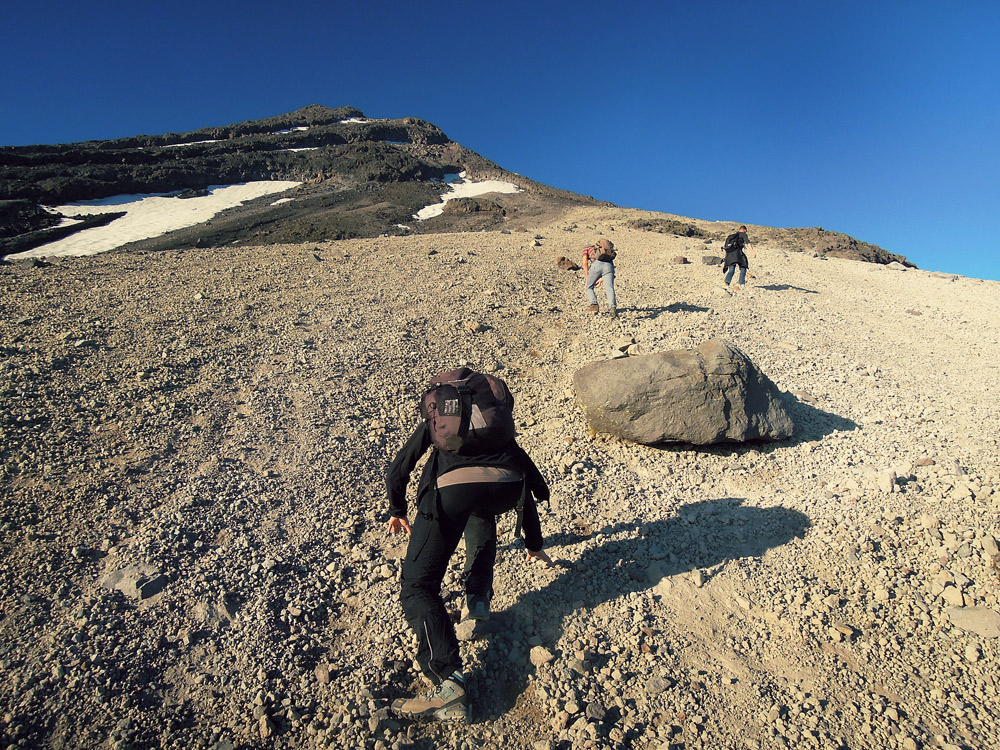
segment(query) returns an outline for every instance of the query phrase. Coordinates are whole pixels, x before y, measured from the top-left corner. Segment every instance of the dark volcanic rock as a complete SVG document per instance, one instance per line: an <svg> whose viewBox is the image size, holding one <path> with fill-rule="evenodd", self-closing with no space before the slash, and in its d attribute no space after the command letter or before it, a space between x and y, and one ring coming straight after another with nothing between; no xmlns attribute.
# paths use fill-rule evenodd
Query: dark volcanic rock
<svg viewBox="0 0 1000 750"><path fill-rule="evenodd" d="M629 220L626 225L633 229L688 237L702 237L707 236L705 232L693 224L672 219L643 219Z"/></svg>
<svg viewBox="0 0 1000 750"><path fill-rule="evenodd" d="M667 352L592 363L576 371L573 378L577 393L589 424L595 431L611 433L629 441L645 444L676 442L703 444L767 439L778 440L791 436L794 426L781 401L777 387L735 346L721 339L713 339L692 350Z"/></svg>
<svg viewBox="0 0 1000 750"><path fill-rule="evenodd" d="M26 251L38 246L61 239L84 229L105 225L125 215L125 212L110 212L101 214L87 215L82 215L77 219L77 223L65 226L53 226L49 228L26 232L9 237L0 237L0 256L22 252ZM56 221L60 220L55 216Z"/></svg>
<svg viewBox="0 0 1000 750"><path fill-rule="evenodd" d="M45 204L58 204L125 193L145 193L203 189L209 184L227 184L255 180L312 180L336 177L377 181L440 178L463 167L426 147L450 143L438 127L417 119L343 122L363 115L351 107L333 110L312 106L283 116L193 132L49 146L8 147L0 149L0 199L26 199ZM399 144L423 144L425 150L409 151Z"/></svg>
<svg viewBox="0 0 1000 750"><path fill-rule="evenodd" d="M43 209L31 201L25 200L1 200L0 205L0 238L7 238L57 225L60 220L58 216Z"/></svg>
<svg viewBox="0 0 1000 750"><path fill-rule="evenodd" d="M485 212L500 216L506 215L506 209L500 202L490 199L465 197L452 200L446 203L443 209L444 213L459 214L469 214L481 212Z"/></svg>

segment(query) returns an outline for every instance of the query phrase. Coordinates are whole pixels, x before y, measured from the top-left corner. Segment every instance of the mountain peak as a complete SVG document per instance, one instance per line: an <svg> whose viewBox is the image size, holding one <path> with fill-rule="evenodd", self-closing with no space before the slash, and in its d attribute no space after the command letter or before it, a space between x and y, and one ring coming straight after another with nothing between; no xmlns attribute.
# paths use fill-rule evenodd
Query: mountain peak
<svg viewBox="0 0 1000 750"><path fill-rule="evenodd" d="M348 106L333 108L317 104L311 104L288 113L261 119L248 121L228 126L229 128L242 129L252 126L264 133L269 128L278 129L299 126L317 126L332 125L342 121L354 118L365 118L362 110Z"/></svg>
<svg viewBox="0 0 1000 750"><path fill-rule="evenodd" d="M509 195L481 205L474 200L466 212L454 212L431 223L416 225L412 217L425 207L440 202L451 175L465 174L469 180L501 180L535 196L538 211L550 203L594 204L593 200L547 187L509 172L494 163L450 140L437 126L416 117L367 119L361 109L311 104L288 113L182 133L168 133L71 144L0 148L0 190L1 214L12 218L0 231L0 256L30 251L92 226L95 220L73 224L77 212L66 204L136 194L204 195L211 187L262 181L302 183L287 200L258 199L197 226L178 230L145 244L161 248L196 244L315 241L428 231L469 231L499 226L517 213L526 196ZM44 210L42 206L62 206L62 216Z"/></svg>

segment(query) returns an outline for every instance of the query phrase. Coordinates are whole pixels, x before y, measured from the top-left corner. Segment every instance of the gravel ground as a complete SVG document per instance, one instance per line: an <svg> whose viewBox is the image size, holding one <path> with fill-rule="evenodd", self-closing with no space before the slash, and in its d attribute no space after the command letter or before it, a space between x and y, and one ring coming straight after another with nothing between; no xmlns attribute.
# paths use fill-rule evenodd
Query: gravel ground
<svg viewBox="0 0 1000 750"><path fill-rule="evenodd" d="M996 283L789 252L776 244L758 246L749 286L735 293L721 288L721 269L702 262L720 243L624 229L625 221L646 212L586 207L524 233L490 232L273 246L116 254L64 260L47 267L0 267L0 748L586 747L603 748L998 748L1000 457L997 438L1000 287ZM384 467L417 423L417 397L429 376L463 363L502 375L515 393L521 442L551 482L553 500L540 511L555 569L525 562L520 544L503 537L492 625L473 633L461 626L474 709L470 725L414 725L389 716L390 700L420 688L396 594L403 539L385 537ZM595 359L695 346L714 336L734 341L786 394L798 434L788 441L748 445L643 447L590 433L574 400L571 373ZM581 274L554 265L604 234L618 246L619 318L585 313ZM454 595L461 553L445 582Z"/></svg>

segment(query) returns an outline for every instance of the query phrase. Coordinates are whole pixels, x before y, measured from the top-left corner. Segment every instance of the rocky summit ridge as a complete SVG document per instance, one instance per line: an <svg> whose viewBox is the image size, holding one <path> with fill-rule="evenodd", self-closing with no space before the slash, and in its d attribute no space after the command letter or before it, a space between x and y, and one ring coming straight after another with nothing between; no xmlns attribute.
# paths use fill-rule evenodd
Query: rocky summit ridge
<svg viewBox="0 0 1000 750"><path fill-rule="evenodd" d="M203 194L211 186L262 180L289 180L303 183L286 194L287 201L266 196L225 211L207 222L133 244L132 248L157 250L215 246L305 242L395 235L523 228L553 218L575 206L608 205L585 196L554 188L511 172L448 138L440 128L420 118L369 119L357 108L310 105L286 114L192 131L63 144L0 147L0 257L29 251L87 228L115 221L121 214L90 215L74 226L62 226L62 217L43 207L128 194L174 193L186 198ZM895 261L911 266L904 257L840 233L816 228L778 229L757 226L755 238L779 241L788 249L886 264ZM453 200L441 215L419 223L412 218L421 208L438 202L449 177L464 172L468 180L501 180L516 185L521 192ZM730 223L698 222L651 213L642 230L721 239L731 228Z"/></svg>

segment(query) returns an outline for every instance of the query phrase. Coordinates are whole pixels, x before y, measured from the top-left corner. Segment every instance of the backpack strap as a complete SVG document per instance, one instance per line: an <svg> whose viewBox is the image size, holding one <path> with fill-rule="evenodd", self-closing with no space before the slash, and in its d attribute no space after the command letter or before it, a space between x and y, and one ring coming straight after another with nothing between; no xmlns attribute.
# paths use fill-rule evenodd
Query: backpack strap
<svg viewBox="0 0 1000 750"><path fill-rule="evenodd" d="M521 492L516 507L516 525L514 531L514 539L523 537L523 524L524 510L527 493L527 478L522 480Z"/></svg>
<svg viewBox="0 0 1000 750"><path fill-rule="evenodd" d="M472 411L472 390L467 383L455 385L461 402L461 410L460 425L458 433L458 439L464 441L468 434Z"/></svg>

